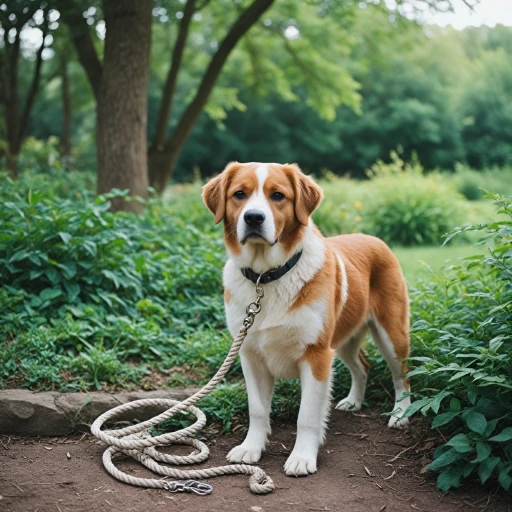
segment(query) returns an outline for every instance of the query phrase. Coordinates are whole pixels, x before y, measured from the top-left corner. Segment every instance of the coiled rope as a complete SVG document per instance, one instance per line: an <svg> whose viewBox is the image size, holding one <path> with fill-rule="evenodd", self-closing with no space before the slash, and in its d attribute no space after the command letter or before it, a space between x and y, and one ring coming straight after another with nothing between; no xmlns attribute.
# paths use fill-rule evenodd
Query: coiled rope
<svg viewBox="0 0 512 512"><path fill-rule="evenodd" d="M99 416L91 426L91 433L108 445L102 459L105 468L114 478L131 485L150 488L161 488L172 492L185 491L200 494L209 494L212 490L211 486L190 479L210 478L223 475L241 474L250 475L249 485L252 492L259 494L265 494L274 491L274 482L260 467L241 464L234 464L211 468L194 470L184 470L162 465L156 461L177 465L201 463L208 458L209 450L205 443L192 437L206 425L206 416L201 410L193 405L211 392L219 383L231 367L250 328L253 324L255 316L262 310L260 302L264 295L258 279L256 286L256 300L246 307L246 316L238 334L234 339L227 357L213 378L199 391L182 402L170 399L142 399L118 406ZM144 406L157 406L168 407L166 411L146 421L118 430L101 430L102 426L108 421L122 414ZM162 476L188 481L184 483L168 481L164 479L140 478L129 475L118 469L112 461L114 454L121 452L135 459L154 472ZM184 411L190 412L198 418L194 424L174 432L153 437L147 430ZM157 446L168 446L174 444L189 445L196 448L190 455L181 456L164 454L157 450Z"/></svg>

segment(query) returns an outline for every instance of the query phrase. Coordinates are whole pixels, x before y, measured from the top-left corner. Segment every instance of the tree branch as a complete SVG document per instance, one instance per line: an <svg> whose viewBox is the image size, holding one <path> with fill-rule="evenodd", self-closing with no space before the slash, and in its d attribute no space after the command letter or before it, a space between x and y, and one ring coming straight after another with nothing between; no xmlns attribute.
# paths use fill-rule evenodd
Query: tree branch
<svg viewBox="0 0 512 512"><path fill-rule="evenodd" d="M210 62L199 87L193 99L181 117L175 130L164 148L173 155L167 167L161 177L159 186L162 190L171 175L176 160L180 150L193 128L206 103L228 57L238 42L257 21L264 12L273 4L275 0L254 0L252 4L239 16L223 40Z"/></svg>
<svg viewBox="0 0 512 512"><path fill-rule="evenodd" d="M45 9L44 16L45 18L42 30L42 43L37 53L34 73L21 118L19 126L18 140L18 144L20 144L27 126L33 104L38 91L40 81L42 62L42 56L45 46L45 40L49 29L48 25L49 21L47 17L49 11Z"/></svg>
<svg viewBox="0 0 512 512"><path fill-rule="evenodd" d="M69 0L59 0L57 3L59 10L64 20L70 29L71 38L75 47L79 60L85 71L94 94L97 100L99 93L103 70L102 66L95 49L87 23L80 8L73 2Z"/></svg>
<svg viewBox="0 0 512 512"><path fill-rule="evenodd" d="M168 123L170 118L179 71L181 66L182 58L188 35L189 26L195 11L195 0L187 0L179 26L177 39L172 54L171 64L162 96L158 120L155 133L154 146L159 150L163 149L166 137Z"/></svg>

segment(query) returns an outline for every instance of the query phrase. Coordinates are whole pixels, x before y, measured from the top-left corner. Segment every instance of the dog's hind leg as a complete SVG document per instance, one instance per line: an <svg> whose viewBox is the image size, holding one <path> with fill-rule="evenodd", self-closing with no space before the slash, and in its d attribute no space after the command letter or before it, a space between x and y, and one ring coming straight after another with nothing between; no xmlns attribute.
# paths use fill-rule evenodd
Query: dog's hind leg
<svg viewBox="0 0 512 512"><path fill-rule="evenodd" d="M377 319L373 319L370 324L371 332L377 346L387 363L391 371L392 375L395 393L395 401L392 415L389 420L388 426L392 428L403 428L407 426L409 422L408 418L402 418L403 414L411 403L410 396L403 397L404 393L410 391L408 379L404 379L404 375L407 371L407 368L402 361L409 355L409 338L408 334L405 330L389 325L383 326L388 323L384 318L382 323Z"/></svg>
<svg viewBox="0 0 512 512"><path fill-rule="evenodd" d="M357 332L337 349L337 355L347 367L351 375L351 388L347 397L342 400L337 404L336 409L346 411L357 411L361 409L364 398L367 380L367 376L369 369L369 365L360 353L361 346L364 341L367 330L366 324Z"/></svg>

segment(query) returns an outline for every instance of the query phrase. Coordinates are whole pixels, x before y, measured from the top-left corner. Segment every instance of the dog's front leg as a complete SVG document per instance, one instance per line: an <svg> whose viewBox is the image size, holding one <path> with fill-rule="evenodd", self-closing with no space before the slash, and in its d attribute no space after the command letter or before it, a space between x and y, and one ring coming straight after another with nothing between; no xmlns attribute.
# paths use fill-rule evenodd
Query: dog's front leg
<svg viewBox="0 0 512 512"><path fill-rule="evenodd" d="M302 361L299 365L302 395L297 427L297 437L294 448L284 466L285 472L288 476L300 476L317 472L317 458L318 450L324 439L325 429L328 417L330 398L330 367L328 367L325 378L320 380L316 378L312 371L310 364L306 361Z"/></svg>
<svg viewBox="0 0 512 512"><path fill-rule="evenodd" d="M246 384L249 406L250 423L247 435L242 444L232 449L227 456L227 460L233 463L254 463L258 462L264 449L270 430L270 414L271 402L274 384L274 379L261 357L252 351L242 349L240 354L243 372Z"/></svg>

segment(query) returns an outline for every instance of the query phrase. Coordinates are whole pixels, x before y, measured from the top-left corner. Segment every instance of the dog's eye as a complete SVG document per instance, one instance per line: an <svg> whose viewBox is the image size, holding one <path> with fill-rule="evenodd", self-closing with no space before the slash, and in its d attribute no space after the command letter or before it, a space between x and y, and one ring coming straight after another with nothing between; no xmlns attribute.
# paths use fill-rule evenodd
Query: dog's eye
<svg viewBox="0 0 512 512"><path fill-rule="evenodd" d="M277 202L281 201L286 197L280 192L273 192L270 197L272 201L276 201Z"/></svg>
<svg viewBox="0 0 512 512"><path fill-rule="evenodd" d="M233 196L234 197L241 200L246 198L247 197L244 191L240 190L239 190L235 192Z"/></svg>

